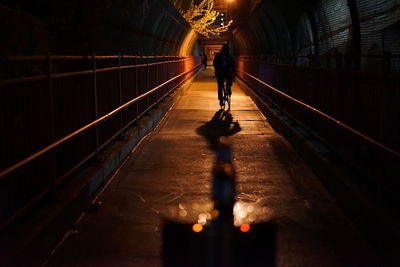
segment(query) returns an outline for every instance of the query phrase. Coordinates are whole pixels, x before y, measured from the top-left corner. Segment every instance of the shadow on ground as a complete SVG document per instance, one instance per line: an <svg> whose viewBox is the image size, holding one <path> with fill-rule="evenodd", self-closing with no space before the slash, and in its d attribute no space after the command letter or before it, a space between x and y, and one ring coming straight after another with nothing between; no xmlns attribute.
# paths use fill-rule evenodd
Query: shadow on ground
<svg viewBox="0 0 400 267"><path fill-rule="evenodd" d="M214 151L218 148L219 141L221 137L227 137L232 136L241 131L240 125L238 121L234 121L231 113L228 113L223 110L218 110L214 115L211 120L207 122L203 125L197 128L196 132L207 140L209 144L209 148Z"/></svg>

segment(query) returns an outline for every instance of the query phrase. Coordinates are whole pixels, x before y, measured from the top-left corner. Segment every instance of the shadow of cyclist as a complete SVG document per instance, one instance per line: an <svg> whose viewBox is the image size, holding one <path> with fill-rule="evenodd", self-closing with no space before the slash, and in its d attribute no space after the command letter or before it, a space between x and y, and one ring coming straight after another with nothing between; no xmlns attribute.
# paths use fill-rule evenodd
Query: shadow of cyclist
<svg viewBox="0 0 400 267"><path fill-rule="evenodd" d="M203 125L197 128L196 132L207 140L209 144L209 148L214 151L218 148L221 137L226 137L231 136L241 131L240 123L237 121L234 122L233 119L232 114L224 112L224 110L218 110L214 115L211 120L207 122Z"/></svg>
<svg viewBox="0 0 400 267"><path fill-rule="evenodd" d="M205 138L209 144L209 148L215 153L215 160L211 171L212 177L212 183L211 198L213 205L204 224L200 222L193 224L170 220L165 220L163 227L163 259L165 267L200 266L218 267L222 266L237 267L252 266L256 267L267 266L275 266L275 238L273 225L266 223L242 224L241 228L234 226L234 207L236 200L236 173L233 161L231 146L225 138L240 132L241 128L238 121L234 121L232 115L219 109L214 115L211 120L196 129L197 133ZM248 227L246 231L242 229L243 225Z"/></svg>

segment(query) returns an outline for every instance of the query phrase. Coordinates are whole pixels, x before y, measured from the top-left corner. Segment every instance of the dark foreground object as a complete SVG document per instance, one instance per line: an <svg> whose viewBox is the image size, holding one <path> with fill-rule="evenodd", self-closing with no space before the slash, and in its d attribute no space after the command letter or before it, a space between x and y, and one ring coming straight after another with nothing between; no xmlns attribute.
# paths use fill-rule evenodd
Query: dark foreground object
<svg viewBox="0 0 400 267"><path fill-rule="evenodd" d="M246 232L242 232L240 228L234 226L230 220L218 220L205 225L200 232L194 232L192 224L188 224L170 221L166 221L163 228L163 258L165 267L191 266L214 267L242 267L275 266L275 228L272 222L267 222L250 225L250 229Z"/></svg>

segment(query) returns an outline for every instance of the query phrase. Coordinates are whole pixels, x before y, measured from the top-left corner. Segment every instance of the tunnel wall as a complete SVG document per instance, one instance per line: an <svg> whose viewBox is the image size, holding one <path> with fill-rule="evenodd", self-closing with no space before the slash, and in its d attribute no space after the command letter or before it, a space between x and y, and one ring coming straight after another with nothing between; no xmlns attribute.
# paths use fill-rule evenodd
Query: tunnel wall
<svg viewBox="0 0 400 267"><path fill-rule="evenodd" d="M347 55L363 55L362 59L347 59L347 68L370 71L383 70L385 64L383 54L400 54L400 44L399 40L400 26L398 22L400 18L400 0L322 0L314 1L302 0L294 2L286 0L281 1L266 1L262 2L249 21L243 24L233 32L233 41L237 55L266 55L280 58L278 62L293 64L305 64L310 65L310 55L319 57L311 63L315 66L335 67L335 61L326 56ZM394 57L391 61L391 70L400 71L400 61Z"/></svg>
<svg viewBox="0 0 400 267"><path fill-rule="evenodd" d="M36 1L24 0L11 1L1 0L0 14L6 21L0 28L0 34L5 41L0 43L0 77L0 124L3 129L0 140L0 211L0 231L14 221L18 216L31 208L59 184L65 185L73 173L93 160L94 155L104 150L162 101L168 94L200 69L200 57L188 55L199 54L200 47L197 43L197 34L189 28L188 24L167 0L40 0ZM95 122L108 114L97 129L90 127L66 142L42 154L37 152L55 144L59 140ZM21 167L12 168L31 155L40 154Z"/></svg>
<svg viewBox="0 0 400 267"><path fill-rule="evenodd" d="M254 90L286 114L307 128L343 159L363 177L365 184L371 183L379 193L395 201L397 205L400 201L398 197L399 157L400 115L398 107L400 96L399 58L400 44L399 1L369 0L345 0L291 1L264 1L255 12L250 20L235 30L233 34L233 41L238 58L238 75ZM315 114L321 111L334 119L328 121ZM298 108L308 106L313 108ZM284 98L281 93L287 94Z"/></svg>
<svg viewBox="0 0 400 267"><path fill-rule="evenodd" d="M0 17L2 18L2 22L0 25L0 32L3 40L0 43L0 50L2 55L27 54L41 54L46 53L50 50L49 46L48 25L43 21L38 18L25 13L19 10L0 5ZM33 36L37 37L34 39L30 38Z"/></svg>
<svg viewBox="0 0 400 267"><path fill-rule="evenodd" d="M40 54L51 52L55 54L114 54L159 55L176 55L182 53L181 46L190 31L190 27L168 0L88 0L84 1L74 0L57 0L53 1L47 0L34 1L22 0L13 1L9 0L0 0L0 11L6 20L6 25L0 28L1 34L7 42L0 44L0 50L3 55ZM193 50L183 51L184 55L191 55ZM195 43L189 45L187 49L193 49ZM25 45L20 45L21 41Z"/></svg>
<svg viewBox="0 0 400 267"><path fill-rule="evenodd" d="M150 116L156 107L172 92L201 69L201 57L115 55L111 56L50 56L22 56L10 58L17 64L24 64L37 67L42 66L40 74L33 76L22 76L9 79L0 79L0 124L2 128L0 142L0 208L0 232L18 217L22 213L35 205L52 191L57 191L73 181L78 172L90 165L93 160L107 155L107 149L113 146L117 140L126 138L133 127L141 128L141 121Z"/></svg>

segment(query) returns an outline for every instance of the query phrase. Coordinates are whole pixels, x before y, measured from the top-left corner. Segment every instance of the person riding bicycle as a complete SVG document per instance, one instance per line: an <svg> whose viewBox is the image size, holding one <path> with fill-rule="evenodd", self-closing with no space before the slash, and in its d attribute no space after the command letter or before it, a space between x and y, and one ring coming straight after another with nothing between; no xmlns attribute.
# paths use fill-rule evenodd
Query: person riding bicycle
<svg viewBox="0 0 400 267"><path fill-rule="evenodd" d="M217 79L218 87L218 98L222 107L224 99L223 101L222 89L223 91L225 80L226 82L226 86L227 94L231 96L232 76L235 74L236 68L234 60L232 56L229 52L229 48L228 44L224 44L220 52L216 54L214 59L213 64L215 71L215 75Z"/></svg>

